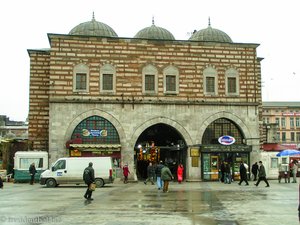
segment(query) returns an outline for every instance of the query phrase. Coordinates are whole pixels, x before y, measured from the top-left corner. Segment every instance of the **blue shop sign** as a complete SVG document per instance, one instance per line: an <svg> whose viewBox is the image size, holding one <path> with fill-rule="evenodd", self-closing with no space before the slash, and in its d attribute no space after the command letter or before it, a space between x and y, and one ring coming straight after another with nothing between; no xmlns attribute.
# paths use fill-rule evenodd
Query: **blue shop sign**
<svg viewBox="0 0 300 225"><path fill-rule="evenodd" d="M223 145L233 145L231 144L235 143L235 138L231 136L227 135L219 137L218 142Z"/></svg>

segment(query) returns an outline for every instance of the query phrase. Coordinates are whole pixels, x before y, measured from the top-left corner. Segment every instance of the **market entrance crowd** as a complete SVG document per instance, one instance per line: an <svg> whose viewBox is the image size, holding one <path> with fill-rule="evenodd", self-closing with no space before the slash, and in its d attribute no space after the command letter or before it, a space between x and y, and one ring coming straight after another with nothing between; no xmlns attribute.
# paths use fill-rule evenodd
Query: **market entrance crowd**
<svg viewBox="0 0 300 225"><path fill-rule="evenodd" d="M176 181L180 184L182 183L183 179L184 170L184 166L180 163L177 168L176 173L177 174L172 173L167 162L163 163L163 161L159 161L158 165L153 162L149 161L147 167L147 177L144 181L145 186L149 181L154 186L156 182L157 188L159 190L163 190L163 192L169 192L169 185L170 181ZM124 184L128 183L128 175L130 172L127 164L125 164L122 169L123 169Z"/></svg>

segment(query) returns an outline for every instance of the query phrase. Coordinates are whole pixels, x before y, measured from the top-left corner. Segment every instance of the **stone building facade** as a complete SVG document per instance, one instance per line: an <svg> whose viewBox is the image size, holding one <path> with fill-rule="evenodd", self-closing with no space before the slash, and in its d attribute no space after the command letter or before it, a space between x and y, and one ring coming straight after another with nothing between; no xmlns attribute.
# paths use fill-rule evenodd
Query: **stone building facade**
<svg viewBox="0 0 300 225"><path fill-rule="evenodd" d="M260 45L249 43L234 43L227 34L210 26L194 33L189 40L176 40L170 32L153 24L140 31L132 38L119 37L109 25L96 21L94 17L91 21L80 24L72 29L68 34L48 34L51 49L28 49L30 60L30 89L29 138L33 143L34 149L49 151L50 161L54 162L57 158L65 156L88 156L111 155L119 167L128 162L131 171L131 179L142 178L143 171L140 167L142 161L168 161L171 167L183 162L185 169L185 178L191 180L216 180L216 173L221 161L228 161L235 170L241 160L245 160L249 163L257 158L260 152L261 94L261 74L260 59L256 54L256 48ZM235 143L231 145L220 144L215 140L227 135L234 138Z"/></svg>

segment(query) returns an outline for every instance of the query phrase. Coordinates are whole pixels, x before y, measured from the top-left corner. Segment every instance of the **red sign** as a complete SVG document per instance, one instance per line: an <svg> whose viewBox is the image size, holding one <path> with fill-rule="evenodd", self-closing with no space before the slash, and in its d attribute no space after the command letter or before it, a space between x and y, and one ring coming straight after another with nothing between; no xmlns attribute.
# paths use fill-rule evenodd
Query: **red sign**
<svg viewBox="0 0 300 225"><path fill-rule="evenodd" d="M282 116L300 116L300 113L299 112L295 112L295 113L290 112L288 113L282 113Z"/></svg>

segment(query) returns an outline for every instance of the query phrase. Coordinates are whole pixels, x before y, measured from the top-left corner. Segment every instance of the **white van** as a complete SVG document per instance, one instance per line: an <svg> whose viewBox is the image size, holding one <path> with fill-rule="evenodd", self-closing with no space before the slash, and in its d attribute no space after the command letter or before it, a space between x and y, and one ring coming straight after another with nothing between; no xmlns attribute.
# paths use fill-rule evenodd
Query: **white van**
<svg viewBox="0 0 300 225"><path fill-rule="evenodd" d="M48 169L48 152L44 151L18 151L15 153L14 160L14 181L15 183L20 182L29 182L30 180L29 168L32 163L35 163L35 165L37 172L35 175L35 181L39 181L40 175L43 172L47 169Z"/></svg>
<svg viewBox="0 0 300 225"><path fill-rule="evenodd" d="M40 184L49 187L55 187L61 184L84 184L83 177L83 172L86 167L88 167L89 162L92 162L95 173L95 182L97 187L102 187L108 183L113 183L112 170L113 170L112 163L112 157L70 157L68 158L61 158L56 161L53 165L50 170L47 170L42 173L40 179Z"/></svg>

